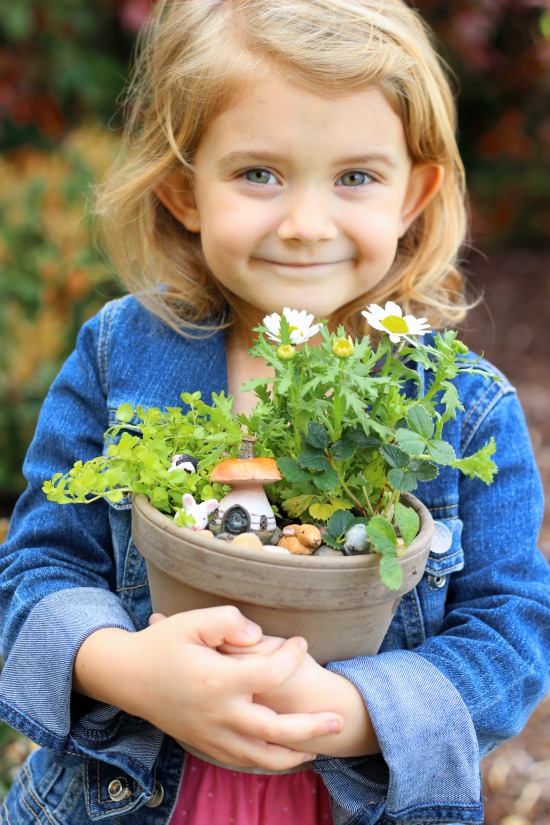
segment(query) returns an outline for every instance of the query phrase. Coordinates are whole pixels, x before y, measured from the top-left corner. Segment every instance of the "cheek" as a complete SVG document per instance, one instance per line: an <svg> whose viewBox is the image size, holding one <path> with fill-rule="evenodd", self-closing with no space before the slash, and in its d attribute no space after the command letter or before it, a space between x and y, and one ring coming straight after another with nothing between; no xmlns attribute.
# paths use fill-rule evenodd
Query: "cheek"
<svg viewBox="0 0 550 825"><path fill-rule="evenodd" d="M220 214L217 219L203 226L201 233L201 242L205 258L210 265L219 260L228 260L239 256L246 245L243 231L237 224L234 218L229 220Z"/></svg>
<svg viewBox="0 0 550 825"><path fill-rule="evenodd" d="M354 227L354 237L357 248L361 256L372 261L379 260L392 262L396 252L401 231L399 216L395 214L377 213L371 213L367 220L362 221Z"/></svg>

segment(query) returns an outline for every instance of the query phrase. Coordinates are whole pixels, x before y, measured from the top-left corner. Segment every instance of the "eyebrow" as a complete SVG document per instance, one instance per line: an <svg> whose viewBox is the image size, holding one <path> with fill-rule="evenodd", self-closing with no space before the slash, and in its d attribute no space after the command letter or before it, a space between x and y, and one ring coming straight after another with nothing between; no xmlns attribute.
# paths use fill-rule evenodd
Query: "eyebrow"
<svg viewBox="0 0 550 825"><path fill-rule="evenodd" d="M218 168L222 169L235 163L240 164L276 165L285 159L285 155L268 151L264 152L256 150L238 150L229 153L219 160L217 164ZM368 166L371 162L381 162L391 168L395 168L396 164L390 155L382 151L375 151L364 154L345 156L336 158L334 166L341 167Z"/></svg>

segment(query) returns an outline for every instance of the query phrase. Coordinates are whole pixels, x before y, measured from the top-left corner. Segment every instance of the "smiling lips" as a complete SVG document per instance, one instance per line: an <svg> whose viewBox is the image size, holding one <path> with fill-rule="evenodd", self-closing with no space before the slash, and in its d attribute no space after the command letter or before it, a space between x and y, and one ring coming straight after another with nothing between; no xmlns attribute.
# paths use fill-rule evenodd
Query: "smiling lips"
<svg viewBox="0 0 550 825"><path fill-rule="evenodd" d="M325 267L339 264L344 262L343 260L327 261L296 262L289 262L266 259L258 259L260 262L272 265L284 267L300 269Z"/></svg>

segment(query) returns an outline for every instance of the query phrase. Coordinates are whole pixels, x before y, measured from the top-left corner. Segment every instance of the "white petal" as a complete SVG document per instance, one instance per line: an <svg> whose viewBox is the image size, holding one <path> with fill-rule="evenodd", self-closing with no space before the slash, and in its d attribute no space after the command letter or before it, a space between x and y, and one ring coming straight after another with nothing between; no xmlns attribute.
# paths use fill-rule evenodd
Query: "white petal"
<svg viewBox="0 0 550 825"><path fill-rule="evenodd" d="M368 316L366 313L370 314L373 317L379 320L381 320L387 313L384 308L376 304L372 304L367 306L367 310L362 313L368 320Z"/></svg>
<svg viewBox="0 0 550 825"><path fill-rule="evenodd" d="M401 317L403 316L403 311L399 305L392 301L387 301L384 308L384 315L389 315Z"/></svg>
<svg viewBox="0 0 550 825"><path fill-rule="evenodd" d="M370 326L378 330L385 331L385 329L380 321L375 315L368 311L362 311L361 315L362 314L366 319ZM377 305L371 305L371 307Z"/></svg>
<svg viewBox="0 0 550 825"><path fill-rule="evenodd" d="M263 320L264 325L268 331L268 336L271 340L279 342L280 340L280 316L276 313L274 313L269 316L266 316Z"/></svg>

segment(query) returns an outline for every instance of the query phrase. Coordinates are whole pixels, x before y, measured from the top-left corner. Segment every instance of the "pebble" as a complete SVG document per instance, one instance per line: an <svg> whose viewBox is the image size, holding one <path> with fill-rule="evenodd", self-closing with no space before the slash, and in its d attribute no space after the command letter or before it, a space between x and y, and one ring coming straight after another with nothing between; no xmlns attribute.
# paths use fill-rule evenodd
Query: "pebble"
<svg viewBox="0 0 550 825"><path fill-rule="evenodd" d="M352 525L346 533L344 544L344 553L347 555L351 555L368 552L370 544L367 534L365 525L363 523Z"/></svg>
<svg viewBox="0 0 550 825"><path fill-rule="evenodd" d="M344 554L342 550L340 550L330 547L326 544L322 544L321 546L314 551L313 555L322 557L337 556L343 557Z"/></svg>
<svg viewBox="0 0 550 825"><path fill-rule="evenodd" d="M259 537L254 533L246 532L247 533L242 533L234 537L231 543L232 545L241 546L246 548L255 549L263 549L264 546L261 541Z"/></svg>

